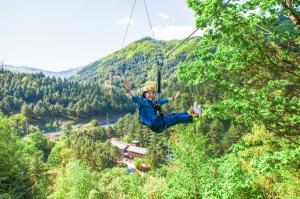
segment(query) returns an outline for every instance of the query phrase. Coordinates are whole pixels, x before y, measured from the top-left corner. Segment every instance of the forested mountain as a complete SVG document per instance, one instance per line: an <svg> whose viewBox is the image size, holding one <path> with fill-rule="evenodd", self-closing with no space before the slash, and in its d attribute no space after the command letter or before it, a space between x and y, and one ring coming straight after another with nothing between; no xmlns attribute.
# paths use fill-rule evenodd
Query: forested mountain
<svg viewBox="0 0 300 199"><path fill-rule="evenodd" d="M19 73L30 73L28 74L37 73L42 73L46 76L56 77L65 78L71 77L74 74L82 69L82 67L73 68L68 70L59 72L55 72L44 70L39 69L30 67L22 66L21 66L3 65L3 68L12 72Z"/></svg>
<svg viewBox="0 0 300 199"><path fill-rule="evenodd" d="M65 79L44 76L42 73L32 74L17 73L17 74L6 71L0 71L0 110L5 114L10 115L21 112L29 119L37 119L35 120L50 118L63 118L67 119L85 118L97 115L106 115L106 113L112 113L116 114L133 110L133 105L129 101L127 97L114 89L105 89L101 86L96 84L80 84L77 82L71 82Z"/></svg>
<svg viewBox="0 0 300 199"><path fill-rule="evenodd" d="M166 57L169 52L177 45L181 42L181 40L165 41L154 40L147 37L132 43L120 50L96 61L86 66L74 76L73 80L80 82L98 82L99 84L103 84L107 86L120 86L121 80L127 79L134 84L134 86L140 87L147 80L156 80L157 60L163 60L162 74L163 82L166 82L174 77L176 67L183 62L188 62L195 59L195 53L196 45L200 38L192 38L185 43L170 56Z"/></svg>

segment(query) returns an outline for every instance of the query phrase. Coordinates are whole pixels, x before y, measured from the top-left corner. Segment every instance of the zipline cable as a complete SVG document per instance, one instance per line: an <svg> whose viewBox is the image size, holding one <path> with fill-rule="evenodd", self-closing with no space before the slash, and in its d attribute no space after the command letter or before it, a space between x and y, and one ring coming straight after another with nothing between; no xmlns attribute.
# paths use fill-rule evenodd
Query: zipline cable
<svg viewBox="0 0 300 199"><path fill-rule="evenodd" d="M224 8L228 5L231 0L229 0L224 4L211 15L203 22L201 26L200 26L196 29L182 41L176 46L166 55L164 59L166 59L173 53L183 44L193 35L203 26L222 10ZM163 60L158 59L157 64L158 68L157 73L157 93L160 94L161 92L161 73L160 71L163 65ZM136 1L137 0L135 0L131 11L129 22L128 22L125 34L123 41L122 48L123 48L127 35L133 12L135 7ZM144 0L144 4L150 27L152 32L153 38L154 39L155 39L151 21L146 3L146 0Z"/></svg>
<svg viewBox="0 0 300 199"><path fill-rule="evenodd" d="M131 20L135 6L136 2L136 0L134 0L134 2L133 6L131 10L130 16L127 26L125 33L125 36L124 36L121 48L122 49L124 45L127 35L130 23L131 23Z"/></svg>
<svg viewBox="0 0 300 199"><path fill-rule="evenodd" d="M160 72L162 65L163 67L163 63L159 58L157 61L157 75L156 90L157 96L156 94L157 99L160 99L161 87L161 70ZM148 20L151 30L153 38L154 40L155 38L155 37L152 25L150 16L148 10L146 2L146 0L144 0L144 4L146 12L148 19Z"/></svg>
<svg viewBox="0 0 300 199"><path fill-rule="evenodd" d="M152 33L153 39L155 39L154 31L153 30L151 21L148 11L146 3L146 0L144 0L144 4L145 8L149 23Z"/></svg>
<svg viewBox="0 0 300 199"><path fill-rule="evenodd" d="M184 43L194 34L200 29L201 26L199 26L199 28L195 29L192 33L181 42L169 53L167 55L165 58L167 58L173 53ZM208 18L202 23L202 27L203 26L210 20L222 9L226 6L227 6L227 4L232 0L229 0L224 4L217 10Z"/></svg>
<svg viewBox="0 0 300 199"><path fill-rule="evenodd" d="M163 61L159 59L157 62L158 69L157 70L157 93L160 94L161 92L161 69L163 66ZM195 29L192 33L176 46L175 47L171 52L166 55L165 59L166 59L173 53L183 44L193 35L200 29L201 26L199 26L199 28ZM222 9L232 0L229 0L218 9L208 18L206 19L202 25L203 26L210 20Z"/></svg>

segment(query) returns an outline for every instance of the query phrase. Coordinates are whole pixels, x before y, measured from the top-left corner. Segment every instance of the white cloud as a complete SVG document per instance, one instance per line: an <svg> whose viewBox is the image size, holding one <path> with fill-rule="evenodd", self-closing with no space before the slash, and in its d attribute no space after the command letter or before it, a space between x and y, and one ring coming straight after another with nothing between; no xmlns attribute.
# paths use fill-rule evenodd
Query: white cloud
<svg viewBox="0 0 300 199"><path fill-rule="evenodd" d="M127 17L123 17L125 18L121 18L117 23L119 25L125 25L123 24L127 25L129 22L129 18ZM130 22L131 25L135 22L131 19Z"/></svg>
<svg viewBox="0 0 300 199"><path fill-rule="evenodd" d="M161 26L157 26L153 28L156 39L163 40L182 39L183 39L190 35L196 28L195 28L191 26L167 26L163 27ZM201 36L203 33L203 31L199 30L192 36Z"/></svg>
<svg viewBox="0 0 300 199"><path fill-rule="evenodd" d="M159 15L161 19L165 20L169 19L169 17L166 13L160 12Z"/></svg>

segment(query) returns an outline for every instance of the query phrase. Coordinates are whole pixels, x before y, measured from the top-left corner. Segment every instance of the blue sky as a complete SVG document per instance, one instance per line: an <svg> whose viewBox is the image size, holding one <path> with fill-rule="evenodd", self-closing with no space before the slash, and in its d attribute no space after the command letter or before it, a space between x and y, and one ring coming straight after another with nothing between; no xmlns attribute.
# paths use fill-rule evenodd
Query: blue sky
<svg viewBox="0 0 300 199"><path fill-rule="evenodd" d="M0 60L4 59L4 63L19 66L29 66L52 71L60 71L80 66L84 66L121 48L122 43L128 19L134 0L43 0L0 0L0 22L1 26L0 37ZM146 0L156 39L168 40L184 38L195 29L195 20L193 12L187 5L185 0ZM144 0L137 0L131 23L127 37L126 44L146 36L150 36L151 32L143 3Z"/></svg>

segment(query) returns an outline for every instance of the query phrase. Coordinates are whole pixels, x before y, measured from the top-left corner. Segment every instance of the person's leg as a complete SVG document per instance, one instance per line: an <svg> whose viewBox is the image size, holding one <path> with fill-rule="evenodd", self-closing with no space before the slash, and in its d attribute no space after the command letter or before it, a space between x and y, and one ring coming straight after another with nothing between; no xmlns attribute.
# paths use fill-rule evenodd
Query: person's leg
<svg viewBox="0 0 300 199"><path fill-rule="evenodd" d="M173 114L185 115L189 115L189 113L187 112L181 112L179 113L170 113Z"/></svg>
<svg viewBox="0 0 300 199"><path fill-rule="evenodd" d="M192 115L191 115L186 112L181 112L183 113L174 113L166 115L164 115L164 120L166 128L167 128L174 125L181 123L191 123L193 122L193 118Z"/></svg>
<svg viewBox="0 0 300 199"><path fill-rule="evenodd" d="M191 115L187 112L181 112L177 113L171 113L167 115Z"/></svg>
<svg viewBox="0 0 300 199"><path fill-rule="evenodd" d="M162 116L157 116L153 122L150 128L151 128L151 130L157 133L162 133L165 129L166 128L165 125L163 116L161 115Z"/></svg>

